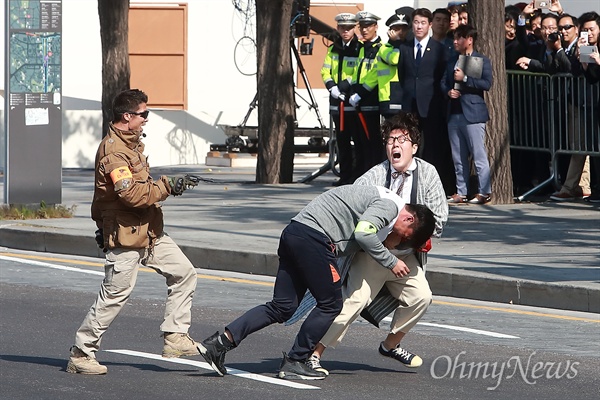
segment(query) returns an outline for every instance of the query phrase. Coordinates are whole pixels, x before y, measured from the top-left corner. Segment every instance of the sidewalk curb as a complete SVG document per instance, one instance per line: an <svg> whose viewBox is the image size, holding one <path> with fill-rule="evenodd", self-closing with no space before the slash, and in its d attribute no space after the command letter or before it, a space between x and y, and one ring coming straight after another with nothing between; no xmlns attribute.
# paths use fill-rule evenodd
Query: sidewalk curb
<svg viewBox="0 0 600 400"><path fill-rule="evenodd" d="M464 298L486 301L588 312L600 313L600 289L589 288L535 281L506 278L488 277L483 274L456 273L456 271L429 265L427 271L427 277L434 295ZM0 246L16 249L103 258L103 253L97 246L93 237L67 234L56 228L46 228L52 231L40 231L33 227L5 225L0 227ZM258 252L180 245L181 249L197 268L228 271L252 274L275 276L278 265L277 253L268 254Z"/></svg>

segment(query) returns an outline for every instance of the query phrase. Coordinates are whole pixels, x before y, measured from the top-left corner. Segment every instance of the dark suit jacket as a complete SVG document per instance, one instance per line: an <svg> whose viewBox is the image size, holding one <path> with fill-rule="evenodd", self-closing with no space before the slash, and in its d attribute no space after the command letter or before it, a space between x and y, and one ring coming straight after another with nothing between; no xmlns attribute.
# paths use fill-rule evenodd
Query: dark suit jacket
<svg viewBox="0 0 600 400"><path fill-rule="evenodd" d="M414 41L402 44L400 48L400 63L398 71L403 90L402 110L412 112L418 111L419 116L423 118L428 117L431 109L432 114L440 115L437 107L442 106L440 82L442 78L446 63L445 56L445 49L443 45L430 37L424 51L418 70L415 64L414 55ZM418 110L413 110L411 104L415 98Z"/></svg>
<svg viewBox="0 0 600 400"><path fill-rule="evenodd" d="M484 92L490 89L493 81L492 74L492 68L490 59L478 52L473 52L472 56L483 57L483 64L482 75L479 80L468 76L467 82L462 84L467 87L462 90L459 98L463 113L469 123L483 123L489 120L489 113L484 98ZM442 89L447 99L448 97L448 91L454 87L454 69L458 59L458 55L447 63L447 65L442 82ZM450 106L450 101L448 101L448 109Z"/></svg>

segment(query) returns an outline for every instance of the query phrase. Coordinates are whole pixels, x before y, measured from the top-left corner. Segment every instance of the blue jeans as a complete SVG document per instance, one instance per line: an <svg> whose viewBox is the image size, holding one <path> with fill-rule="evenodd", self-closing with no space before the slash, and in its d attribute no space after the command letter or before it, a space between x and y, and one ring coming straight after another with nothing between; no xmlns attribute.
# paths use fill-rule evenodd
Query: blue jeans
<svg viewBox="0 0 600 400"><path fill-rule="evenodd" d="M472 156L479 184L478 193L485 194L491 194L490 169L487 153L485 146L485 123L476 123L472 124L467 121L463 114L451 114L448 123L448 132L456 178L457 194L464 196L468 195L468 182L470 174L470 168L469 155Z"/></svg>

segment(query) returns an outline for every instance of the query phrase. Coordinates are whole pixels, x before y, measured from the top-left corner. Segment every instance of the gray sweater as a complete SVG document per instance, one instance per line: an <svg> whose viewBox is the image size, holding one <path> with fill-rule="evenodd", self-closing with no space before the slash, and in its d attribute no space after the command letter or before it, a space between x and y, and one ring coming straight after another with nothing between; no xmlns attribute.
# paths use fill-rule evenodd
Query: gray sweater
<svg viewBox="0 0 600 400"><path fill-rule="evenodd" d="M330 190L320 195L313 200L292 219L325 234L336 247L336 256L351 255L362 249L385 268L392 269L395 265L398 259L381 243L389 233L398 216L399 211L404 205L403 200L385 188L372 186L345 185ZM361 230L354 232L359 221L366 221L371 225L366 233Z"/></svg>

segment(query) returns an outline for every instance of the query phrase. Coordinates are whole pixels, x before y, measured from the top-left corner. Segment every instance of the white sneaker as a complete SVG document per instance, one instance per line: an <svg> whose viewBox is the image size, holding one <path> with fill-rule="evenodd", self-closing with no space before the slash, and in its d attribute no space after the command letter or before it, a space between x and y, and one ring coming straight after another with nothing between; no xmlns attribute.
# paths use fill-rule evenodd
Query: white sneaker
<svg viewBox="0 0 600 400"><path fill-rule="evenodd" d="M311 370L322 372L327 376L329 375L329 371L322 367L320 363L320 359L317 355L313 354L306 360L306 364Z"/></svg>

